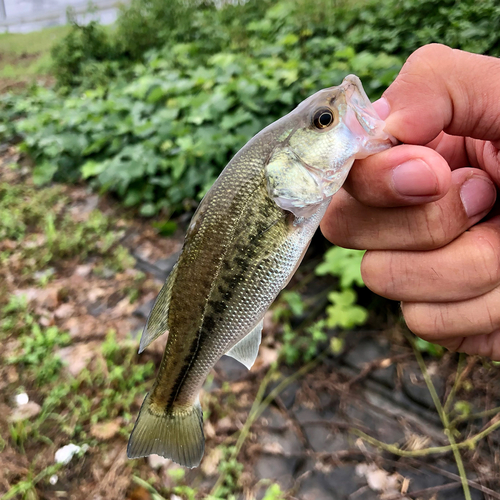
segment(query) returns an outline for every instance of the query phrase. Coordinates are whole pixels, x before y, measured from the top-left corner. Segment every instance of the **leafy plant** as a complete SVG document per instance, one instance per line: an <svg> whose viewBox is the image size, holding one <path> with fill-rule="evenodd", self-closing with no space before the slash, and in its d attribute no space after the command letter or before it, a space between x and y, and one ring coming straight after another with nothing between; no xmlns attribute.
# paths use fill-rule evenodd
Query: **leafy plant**
<svg viewBox="0 0 500 500"><path fill-rule="evenodd" d="M230 500L235 499L234 493L238 490L239 478L243 470L243 466L236 458L233 453L235 448L231 446L222 448L222 458L219 463L218 468L219 471L224 480L214 493L215 498L227 499Z"/></svg>
<svg viewBox="0 0 500 500"><path fill-rule="evenodd" d="M356 294L354 290L344 290L340 292L332 292L328 295L331 305L327 307L327 313L328 317L326 323L329 328L333 328L337 326L347 329L364 324L368 317L368 313L363 307L356 305Z"/></svg>
<svg viewBox="0 0 500 500"><path fill-rule="evenodd" d="M328 295L329 304L325 311L326 317L312 322L309 326L292 327L292 319L301 316L307 308L299 293L293 291L283 291L274 310L274 320L283 323L283 345L281 353L285 361L290 364L300 360L307 362L316 356L322 346L326 345L329 337L326 331L339 328L343 330L350 329L365 324L368 318L368 311L363 307L357 304L357 296L354 286L360 287L364 286L360 270L360 265L364 252L336 247L332 247L325 254L322 262L315 268L315 274L322 276L330 274L338 278L339 291L331 291ZM335 354L339 354L343 348L343 339L340 335L330 340L330 349Z"/></svg>
<svg viewBox="0 0 500 500"><path fill-rule="evenodd" d="M285 499L284 492L283 492L278 484L271 484L273 485L269 486L264 495L263 500L283 500Z"/></svg>
<svg viewBox="0 0 500 500"><path fill-rule="evenodd" d="M332 246L325 254L323 258L323 262L316 267L315 274L319 276L330 274L339 278L340 288L344 289L354 286L363 287L364 283L361 275L360 268L362 259L365 252L363 251L348 249L336 246Z"/></svg>
<svg viewBox="0 0 500 500"><path fill-rule="evenodd" d="M60 331L54 325L43 330L38 323L32 323L30 334L21 337L20 352L17 356L13 356L7 359L7 362L11 364L20 364L33 369L35 376L35 380L38 385L55 380L59 373L62 366L62 361L53 353L55 347L61 347L69 344L70 338L68 334Z"/></svg>
<svg viewBox="0 0 500 500"><path fill-rule="evenodd" d="M374 98L391 82L402 64L398 58L366 52L358 53L339 38L311 33L298 36L293 26L287 24L287 7L280 3L262 10L265 3L248 2L248 6L230 6L219 11L207 7L185 16L192 25L191 35L169 39L164 47L148 53L143 62L129 67L117 77L99 86L87 85L88 90L77 89L69 96L43 88L33 89L27 97L3 96L0 100L5 136L15 134L24 137L23 150L29 153L36 162L34 173L37 182L88 180L95 188L115 192L127 206L137 206L144 216L193 209L231 157L257 132L286 113L314 91L338 83L348 72L356 72L363 80L369 94ZM227 14L240 9L247 21L245 39L232 44L232 33L241 25ZM207 29L215 15L223 39L214 44L206 43L215 31L192 30L200 23ZM97 27L91 25L85 35L97 37L89 46L101 45ZM75 45L71 56L77 58L81 52ZM76 75L78 70L70 66L67 74Z"/></svg>
<svg viewBox="0 0 500 500"><path fill-rule="evenodd" d="M362 325L368 320L368 314L366 309L356 304L357 296L353 286L364 287L364 283L361 275L360 266L365 251L348 249L334 246L325 253L323 262L316 268L315 273L320 276L330 274L338 277L339 281L340 291L331 292L328 296L330 303L326 310L327 315L326 324L329 328L334 328L338 326L342 328L347 329Z"/></svg>
<svg viewBox="0 0 500 500"><path fill-rule="evenodd" d="M435 357L440 357L444 354L445 350L443 347L437 344L434 344L417 337L414 342L415 348L420 352L425 352Z"/></svg>
<svg viewBox="0 0 500 500"><path fill-rule="evenodd" d="M85 25L81 25L74 18L70 18L71 26L70 32L51 49L52 63L52 71L60 86L66 89L81 85L92 87L100 83L105 83L107 79L116 75L117 65L112 62L118 55L116 50L112 43L108 30L101 26L94 19Z"/></svg>
<svg viewBox="0 0 500 500"><path fill-rule="evenodd" d="M0 182L0 217L3 223L0 228L0 239L8 239L12 242L0 255L0 260L11 266L19 266L18 272L40 285L46 285L51 279L55 270L51 266L56 266L61 259L77 256L84 258L90 255L106 256L102 263L111 273L120 272L134 264L134 260L123 246L117 244L124 232L111 227L111 219L98 210L94 210L87 214L77 216L70 210L65 210L69 201L60 185L41 190L34 187L28 183L15 185Z"/></svg>

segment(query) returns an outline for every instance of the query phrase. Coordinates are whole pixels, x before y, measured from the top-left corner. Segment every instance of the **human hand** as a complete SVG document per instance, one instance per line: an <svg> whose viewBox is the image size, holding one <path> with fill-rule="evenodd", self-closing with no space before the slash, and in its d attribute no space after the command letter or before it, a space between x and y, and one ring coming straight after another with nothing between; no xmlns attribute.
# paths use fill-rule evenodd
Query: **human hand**
<svg viewBox="0 0 500 500"><path fill-rule="evenodd" d="M362 275L367 286L378 294L400 302L407 325L414 333L431 342L440 344L451 350L487 356L500 361L500 215L495 217L496 186L500 186L500 59L463 52L440 45L427 45L412 54L394 82L374 105L382 118L386 119L386 130L404 143L355 164L343 189L334 196L321 225L322 231L329 240L343 247L368 249L362 263Z"/></svg>

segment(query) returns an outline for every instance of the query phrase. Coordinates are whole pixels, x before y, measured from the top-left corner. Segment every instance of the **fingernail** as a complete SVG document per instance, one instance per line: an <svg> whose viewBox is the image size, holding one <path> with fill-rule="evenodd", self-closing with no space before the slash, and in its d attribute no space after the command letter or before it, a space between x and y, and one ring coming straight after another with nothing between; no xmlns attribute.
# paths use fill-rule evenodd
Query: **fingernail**
<svg viewBox="0 0 500 500"><path fill-rule="evenodd" d="M466 212L467 216L471 218L485 211L491 207L495 201L496 197L496 189L493 183L488 178L477 176L473 176L463 184L460 190L460 196Z"/></svg>
<svg viewBox="0 0 500 500"><path fill-rule="evenodd" d="M400 194L404 196L431 196L438 193L438 180L433 170L421 159L413 159L399 165L393 171L393 182L395 190Z"/></svg>
<svg viewBox="0 0 500 500"><path fill-rule="evenodd" d="M373 103L373 105L379 116L382 120L384 120L389 116L390 112L390 106L387 100L383 97Z"/></svg>

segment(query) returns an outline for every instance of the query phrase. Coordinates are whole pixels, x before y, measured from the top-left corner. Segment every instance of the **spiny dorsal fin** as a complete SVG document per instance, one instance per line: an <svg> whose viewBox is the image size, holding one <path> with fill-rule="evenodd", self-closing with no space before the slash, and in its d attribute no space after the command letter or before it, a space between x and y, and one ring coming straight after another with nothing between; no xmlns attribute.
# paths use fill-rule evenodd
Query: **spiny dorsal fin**
<svg viewBox="0 0 500 500"><path fill-rule="evenodd" d="M254 329L230 349L230 350L225 354L232 357L243 364L249 369L252 367L257 357L259 346L261 342L261 335L263 327L263 320L261 320Z"/></svg>
<svg viewBox="0 0 500 500"><path fill-rule="evenodd" d="M177 267L177 263L173 268L165 283L159 293L154 304L142 333L139 350L140 353L155 340L160 336L167 331L168 325L168 314L172 290L176 275Z"/></svg>

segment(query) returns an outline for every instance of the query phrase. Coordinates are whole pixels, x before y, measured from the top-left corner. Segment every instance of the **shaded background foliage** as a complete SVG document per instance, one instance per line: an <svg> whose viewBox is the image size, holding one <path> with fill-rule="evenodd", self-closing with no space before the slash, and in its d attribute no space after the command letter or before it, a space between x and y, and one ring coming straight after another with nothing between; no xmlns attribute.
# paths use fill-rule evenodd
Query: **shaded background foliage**
<svg viewBox="0 0 500 500"><path fill-rule="evenodd" d="M292 0L277 2L258 0L217 6L208 0L135 0L121 14L113 31L92 22L84 27L74 23L71 31L53 50L53 73L57 80L57 89L33 89L28 97L13 95L2 96L0 133L5 137L17 134L23 138L23 147L36 160L36 181L88 179L97 189L114 191L127 206L137 206L142 215L170 214L196 204L235 152L255 133L288 111L317 89L338 84L347 73L359 74L370 97L375 99L391 83L406 57L423 43L442 42L458 48L497 55L500 51L500 6L493 0L440 1L390 0L382 3L375 1Z"/></svg>

